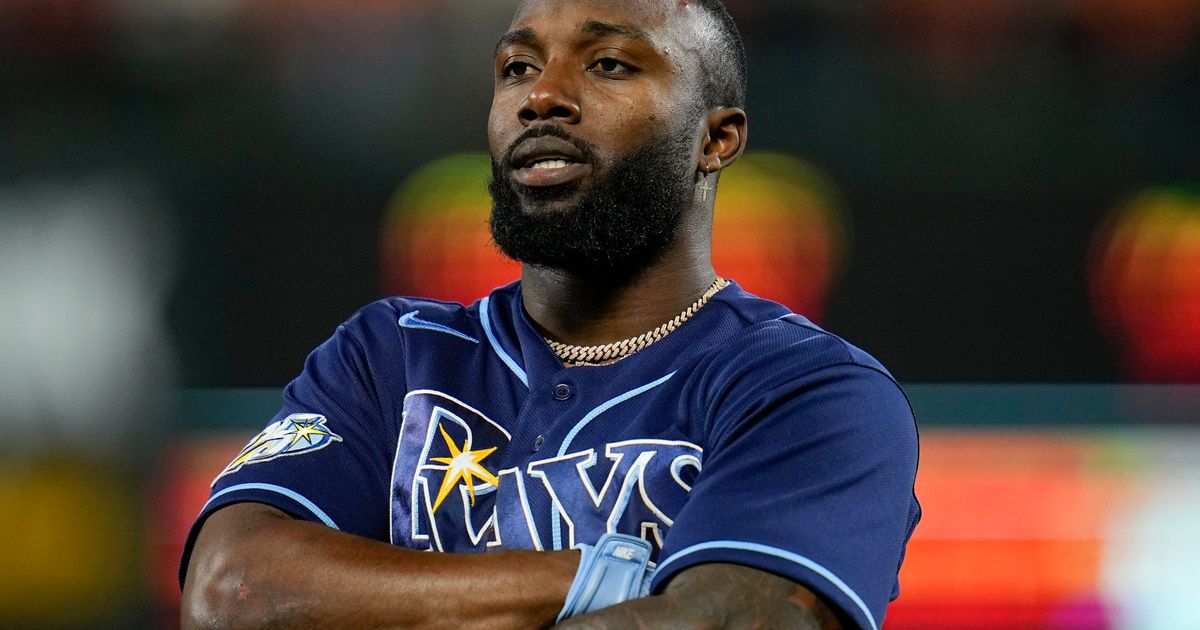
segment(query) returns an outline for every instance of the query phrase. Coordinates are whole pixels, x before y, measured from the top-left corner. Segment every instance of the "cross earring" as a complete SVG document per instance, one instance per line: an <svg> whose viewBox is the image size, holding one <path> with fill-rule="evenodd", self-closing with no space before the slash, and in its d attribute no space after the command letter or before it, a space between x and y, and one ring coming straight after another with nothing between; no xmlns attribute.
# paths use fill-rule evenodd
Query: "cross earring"
<svg viewBox="0 0 1200 630"><path fill-rule="evenodd" d="M708 179L709 175L707 171L702 171L702 180L700 187L702 194L702 201L707 201L708 195L712 190L711 186Z"/></svg>

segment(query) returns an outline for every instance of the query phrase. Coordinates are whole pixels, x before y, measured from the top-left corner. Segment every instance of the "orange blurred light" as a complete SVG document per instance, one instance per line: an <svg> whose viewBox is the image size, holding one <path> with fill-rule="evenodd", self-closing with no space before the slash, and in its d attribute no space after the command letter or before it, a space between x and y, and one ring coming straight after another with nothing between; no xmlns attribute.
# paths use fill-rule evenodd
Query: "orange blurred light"
<svg viewBox="0 0 1200 630"><path fill-rule="evenodd" d="M718 273L734 279L751 292L776 301L816 321L822 320L828 294L835 280L846 250L847 229L842 211L840 195L830 180L813 167L795 158L781 154L762 153L747 155L722 174L715 210L713 232L713 263Z"/></svg>
<svg viewBox="0 0 1200 630"><path fill-rule="evenodd" d="M1090 264L1091 295L1096 316L1102 327L1124 354L1126 371L1130 377L1141 381L1186 382L1200 381L1200 192L1181 187L1148 190L1115 211L1098 230L1093 240Z"/></svg>
<svg viewBox="0 0 1200 630"><path fill-rule="evenodd" d="M891 607L885 628L904 629L1104 628L1104 609L1097 601L1106 540L1112 516L1128 505L1137 488L1136 472L1120 455L1122 446L1102 440L1071 435L964 432L944 432L923 436L917 492L925 513L909 545L900 576L901 596Z"/></svg>
<svg viewBox="0 0 1200 630"><path fill-rule="evenodd" d="M468 304L487 294L494 288L520 278L520 266L505 257L492 245L488 221L491 203L486 187L491 171L489 158L483 154L465 154L447 157L432 163L410 176L395 195L389 209L383 234L381 275L384 291L389 294L413 295Z"/></svg>

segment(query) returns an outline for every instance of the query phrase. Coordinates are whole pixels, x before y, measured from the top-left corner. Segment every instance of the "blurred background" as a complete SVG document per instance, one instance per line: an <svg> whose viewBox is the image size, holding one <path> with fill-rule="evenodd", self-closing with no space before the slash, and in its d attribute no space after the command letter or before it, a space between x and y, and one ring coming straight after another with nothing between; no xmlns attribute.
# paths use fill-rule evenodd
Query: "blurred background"
<svg viewBox="0 0 1200 630"><path fill-rule="evenodd" d="M885 628L1200 629L1200 337L1200 3L1193 0L728 0L749 46L751 153L721 179L714 239L718 272L789 306L874 353L907 387L923 430L918 491L927 513L914 538ZM172 627L177 624L176 564L183 537L214 475L275 412L281 387L300 370L305 356L358 307L388 294L416 294L470 302L518 273L488 246L485 123L491 96L491 53L512 12L513 0L0 0L0 443L0 627Z"/></svg>

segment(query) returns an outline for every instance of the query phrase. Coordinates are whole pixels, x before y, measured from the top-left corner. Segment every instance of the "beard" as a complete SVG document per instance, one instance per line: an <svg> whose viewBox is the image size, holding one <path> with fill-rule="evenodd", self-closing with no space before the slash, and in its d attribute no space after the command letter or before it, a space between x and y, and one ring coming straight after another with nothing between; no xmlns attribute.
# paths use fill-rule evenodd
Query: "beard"
<svg viewBox="0 0 1200 630"><path fill-rule="evenodd" d="M560 270L579 275L617 279L633 276L658 261L676 239L683 214L693 201L694 167L690 134L677 131L668 133L617 159L603 172L594 147L553 126L530 129L513 143L502 159L492 158L492 178L488 187L494 203L490 223L493 241L504 255L529 265ZM595 172L591 189L581 191L579 180L555 187L538 188L521 185L511 179L513 150L521 141L542 136L554 136L575 144Z"/></svg>

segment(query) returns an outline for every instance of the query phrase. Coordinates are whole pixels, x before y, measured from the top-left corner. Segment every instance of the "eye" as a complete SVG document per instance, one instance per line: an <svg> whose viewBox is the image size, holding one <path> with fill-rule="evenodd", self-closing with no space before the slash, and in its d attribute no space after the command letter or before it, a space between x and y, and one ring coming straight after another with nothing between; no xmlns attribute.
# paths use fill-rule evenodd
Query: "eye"
<svg viewBox="0 0 1200 630"><path fill-rule="evenodd" d="M630 65L610 57L606 57L596 60L588 69L589 72L596 72L603 75L614 76L622 76L636 73L638 69Z"/></svg>
<svg viewBox="0 0 1200 630"><path fill-rule="evenodd" d="M523 61L512 61L503 67L502 72L502 77L506 79L517 79L532 75L537 70L533 65Z"/></svg>

